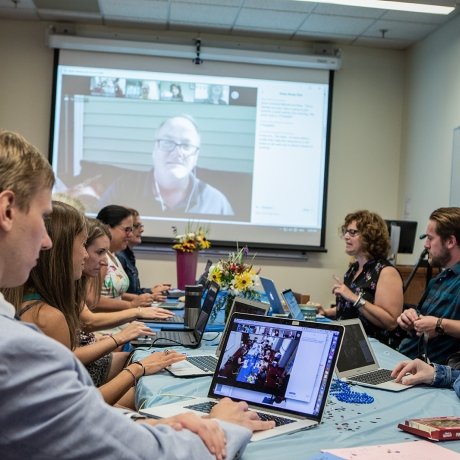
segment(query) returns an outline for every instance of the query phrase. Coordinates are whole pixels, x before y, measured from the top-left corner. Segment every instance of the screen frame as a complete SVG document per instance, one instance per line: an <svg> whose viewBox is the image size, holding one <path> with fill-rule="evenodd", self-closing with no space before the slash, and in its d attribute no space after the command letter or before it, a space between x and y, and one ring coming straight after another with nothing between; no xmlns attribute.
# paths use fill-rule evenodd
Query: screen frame
<svg viewBox="0 0 460 460"><path fill-rule="evenodd" d="M265 251L268 256L292 257L296 258L305 256L309 252L316 252L323 253L327 252L326 243L326 234L329 174L332 110L334 87L334 69L328 69L328 91L326 125L325 135L324 164L324 171L322 181L322 186L321 229L319 232L319 241L318 245L307 244L273 243L255 241L238 238L238 242L239 246L247 246L254 249ZM53 164L53 156L54 140L56 121L56 105L58 78L58 69L60 61L60 48L55 48L54 50L51 109L48 157L50 163ZM159 251L164 253L164 249L171 246L172 238L144 235L141 244L144 250L155 252ZM217 250L225 250L234 249L235 244L234 241L218 239L212 238L212 246Z"/></svg>

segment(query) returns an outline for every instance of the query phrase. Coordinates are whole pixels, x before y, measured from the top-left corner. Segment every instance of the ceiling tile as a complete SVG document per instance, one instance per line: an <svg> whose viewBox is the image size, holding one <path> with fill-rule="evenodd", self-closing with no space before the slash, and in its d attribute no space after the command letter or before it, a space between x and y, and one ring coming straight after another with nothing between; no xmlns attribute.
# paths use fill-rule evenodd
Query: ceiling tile
<svg viewBox="0 0 460 460"><path fill-rule="evenodd" d="M435 26L428 24L413 23L396 21L383 21L378 21L362 34L366 37L382 37L382 30L387 30L384 37L390 39L410 39L415 40L420 39L426 36L434 30Z"/></svg>
<svg viewBox="0 0 460 460"><path fill-rule="evenodd" d="M233 24L238 13L239 9L235 7L214 6L199 4L171 4L170 19L171 24L178 23L207 24L211 24L215 26L220 25L229 26Z"/></svg>
<svg viewBox="0 0 460 460"><path fill-rule="evenodd" d="M312 2L289 1L285 0L273 0L269 1L265 0L245 0L242 6L245 8L257 8L267 10L273 10L291 12L295 12L308 13L312 12L315 8L316 3Z"/></svg>
<svg viewBox="0 0 460 460"><path fill-rule="evenodd" d="M299 31L308 32L317 32L335 34L351 34L360 35L376 21L374 19L345 17L313 14L314 15L309 16L299 29Z"/></svg>
<svg viewBox="0 0 460 460"><path fill-rule="evenodd" d="M59 0L34 0L35 7L40 10L51 10L64 11L79 12L98 13L100 12L99 7L98 0L69 0L65 1Z"/></svg>
<svg viewBox="0 0 460 460"><path fill-rule="evenodd" d="M127 21L140 20L144 22L154 22L167 19L169 10L168 1L148 0L130 0L129 2L125 0L100 0L101 11L106 19L122 19Z"/></svg>
<svg viewBox="0 0 460 460"><path fill-rule="evenodd" d="M174 5L182 3L195 4L210 5L221 6L225 6L240 7L242 3L242 0L170 0L171 5Z"/></svg>
<svg viewBox="0 0 460 460"><path fill-rule="evenodd" d="M279 30L296 30L302 23L305 19L307 15L301 13L265 10L261 10L249 8L243 8L238 16L235 27L240 28L245 28L249 27L259 29L271 29L271 28Z"/></svg>

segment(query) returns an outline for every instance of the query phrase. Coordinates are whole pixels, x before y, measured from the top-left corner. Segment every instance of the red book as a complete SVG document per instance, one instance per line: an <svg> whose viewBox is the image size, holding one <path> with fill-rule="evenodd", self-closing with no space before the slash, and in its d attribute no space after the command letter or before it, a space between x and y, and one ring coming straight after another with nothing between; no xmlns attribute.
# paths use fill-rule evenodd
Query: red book
<svg viewBox="0 0 460 460"><path fill-rule="evenodd" d="M404 423L398 424L398 428L408 432L428 439L437 441L456 440L460 440L460 417L452 416L443 416L439 417L419 418L406 420Z"/></svg>

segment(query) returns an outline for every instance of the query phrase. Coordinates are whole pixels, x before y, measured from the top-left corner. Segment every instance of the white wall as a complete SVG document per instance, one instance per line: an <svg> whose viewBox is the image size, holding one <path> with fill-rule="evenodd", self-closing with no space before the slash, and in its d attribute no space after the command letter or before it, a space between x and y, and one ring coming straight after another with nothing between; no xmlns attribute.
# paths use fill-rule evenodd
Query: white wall
<svg viewBox="0 0 460 460"><path fill-rule="evenodd" d="M404 148L406 154L403 159L401 179L401 203L408 202L409 204L405 217L422 223L421 233L423 233L430 213L436 208L449 205L452 152L453 130L460 125L460 16L457 16L440 30L430 36L411 50L408 61L407 111L405 131ZM418 252L422 251L422 242L418 242ZM458 175L459 171L453 172Z"/></svg>
<svg viewBox="0 0 460 460"><path fill-rule="evenodd" d="M343 47L343 68L336 72L332 118L332 131L326 242L328 254L311 254L308 262L303 262L256 259L256 264L261 266L263 274L274 279L280 288L289 287L312 296L312 300L326 304L333 300L330 290L333 274L341 275L345 271L348 260L343 251L343 244L338 235L338 229L345 214L356 209L367 208L378 212L385 218L398 218L400 173L405 77L405 52L352 47ZM53 53L43 45L47 25L21 22L0 21L0 60L2 67L0 74L0 127L19 131L46 154L48 148ZM175 283L175 263L168 256L142 255L139 261L142 283L170 280ZM199 270L207 259L204 255L200 260Z"/></svg>
<svg viewBox="0 0 460 460"><path fill-rule="evenodd" d="M0 21L0 128L18 131L41 150L44 154L48 156L48 141L49 137L53 63L53 51L45 47L45 36L46 26L41 23L5 21Z"/></svg>

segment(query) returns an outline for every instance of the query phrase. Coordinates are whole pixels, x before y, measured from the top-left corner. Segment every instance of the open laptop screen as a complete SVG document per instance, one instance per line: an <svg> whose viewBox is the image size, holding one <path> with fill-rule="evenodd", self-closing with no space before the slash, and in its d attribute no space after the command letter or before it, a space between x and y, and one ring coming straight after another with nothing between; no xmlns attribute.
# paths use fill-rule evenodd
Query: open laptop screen
<svg viewBox="0 0 460 460"><path fill-rule="evenodd" d="M266 316L269 306L261 302L251 300L239 297L235 297L230 311L229 318L234 312L243 313L249 313L255 315ZM221 341L218 346L216 351L216 355L219 356L222 350L222 346L226 336L228 327L230 323L228 320L225 327L223 332Z"/></svg>
<svg viewBox="0 0 460 460"><path fill-rule="evenodd" d="M287 289L283 291L282 290L282 295L285 301L291 315L293 319L303 320L304 316L292 290L291 289Z"/></svg>
<svg viewBox="0 0 460 460"><path fill-rule="evenodd" d="M271 279L260 277L261 283L271 307L270 314L284 314L285 312L280 299L276 288L274 283Z"/></svg>
<svg viewBox="0 0 460 460"><path fill-rule="evenodd" d="M228 397L262 407L287 411L295 415L320 420L326 401L328 391L341 341L343 329L340 325L294 321L287 319L261 317L245 314L236 314L231 317L230 331L227 335L219 363L219 367L214 376L208 397Z"/></svg>
<svg viewBox="0 0 460 460"><path fill-rule="evenodd" d="M195 335L201 338L204 332L208 322L208 320L215 302L217 295L219 291L219 286L216 282L211 282L208 289L204 295L204 298L201 310L195 326L194 331Z"/></svg>
<svg viewBox="0 0 460 460"><path fill-rule="evenodd" d="M376 364L373 354L370 348L364 331L359 321L353 324L344 324L345 330L345 335L343 341L343 345L337 363L337 370L340 372L344 372L361 368L365 368Z"/></svg>

